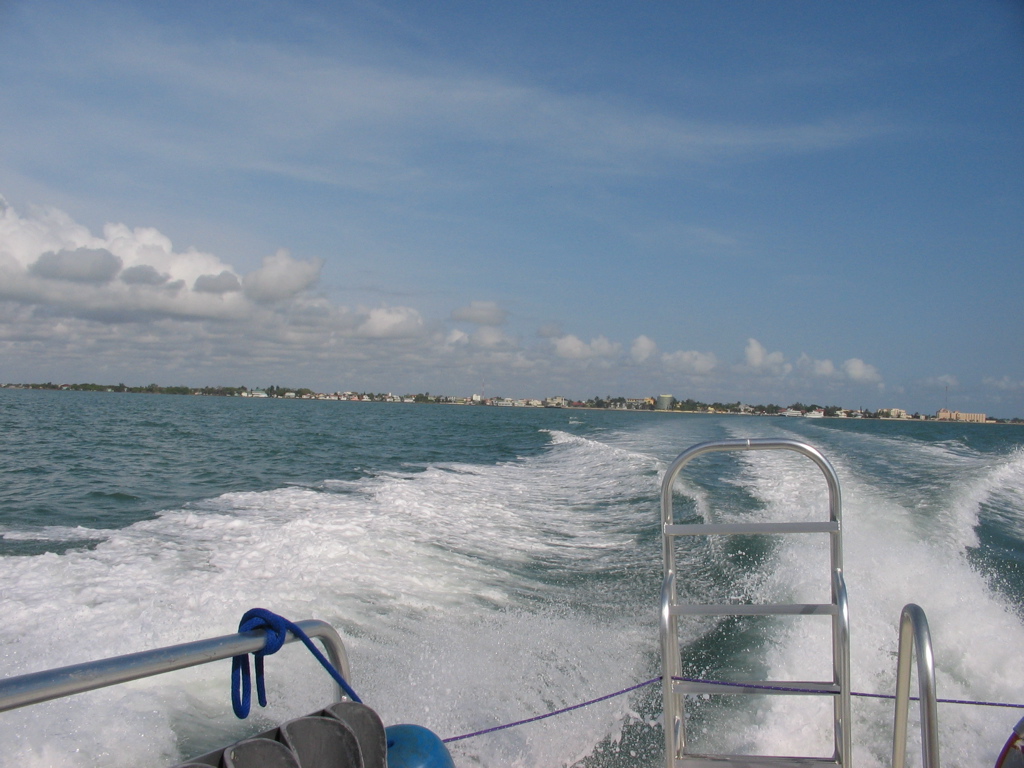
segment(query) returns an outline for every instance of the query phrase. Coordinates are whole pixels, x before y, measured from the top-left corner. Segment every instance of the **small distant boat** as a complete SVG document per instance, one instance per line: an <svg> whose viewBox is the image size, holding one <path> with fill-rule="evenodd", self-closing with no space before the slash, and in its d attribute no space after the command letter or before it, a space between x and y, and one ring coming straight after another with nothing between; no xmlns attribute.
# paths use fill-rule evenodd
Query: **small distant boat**
<svg viewBox="0 0 1024 768"><path fill-rule="evenodd" d="M792 417L800 417L804 415L802 411L791 408L789 408L781 412L781 416Z"/></svg>
<svg viewBox="0 0 1024 768"><path fill-rule="evenodd" d="M824 410L819 408L810 411L804 414L804 417L809 418L823 418L825 415Z"/></svg>

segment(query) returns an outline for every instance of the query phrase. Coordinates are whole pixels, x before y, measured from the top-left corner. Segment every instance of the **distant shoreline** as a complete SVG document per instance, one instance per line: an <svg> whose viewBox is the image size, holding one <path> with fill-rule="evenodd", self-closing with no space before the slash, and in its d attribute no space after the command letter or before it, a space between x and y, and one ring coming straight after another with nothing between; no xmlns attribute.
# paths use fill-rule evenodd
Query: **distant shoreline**
<svg viewBox="0 0 1024 768"><path fill-rule="evenodd" d="M153 384L142 387L129 387L125 385L69 384L17 384L9 383L0 385L0 389L66 392L91 392L109 394L142 394L223 397L239 397L246 399L324 400L342 402L373 402L393 404L423 404L526 408L575 411L591 411L640 412L703 416L711 415L825 419L844 421L885 421L907 423L973 424L988 425L1024 425L1024 419L1017 417L1003 418L989 417L984 421L974 421L928 417L897 417L876 415L886 409L873 413L868 411L859 416L822 415L814 417L786 415L780 411L787 410L775 404L755 408L774 409L779 412L724 410L702 403L697 404L707 409L664 409L603 404L609 401L598 400L593 404L584 404L572 400L571 404L551 405L539 400L496 398L482 398L477 401L471 398L450 396L410 395L399 396L367 393L317 393L305 388L275 390L274 394L242 387L210 387L162 386ZM625 398L613 398L612 402L624 402Z"/></svg>

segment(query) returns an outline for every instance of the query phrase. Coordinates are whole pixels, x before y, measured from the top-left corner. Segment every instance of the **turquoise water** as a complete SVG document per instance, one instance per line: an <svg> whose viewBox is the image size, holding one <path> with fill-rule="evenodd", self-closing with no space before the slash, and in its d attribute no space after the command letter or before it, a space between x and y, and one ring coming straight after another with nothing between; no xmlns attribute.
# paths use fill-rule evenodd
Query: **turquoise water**
<svg viewBox="0 0 1024 768"><path fill-rule="evenodd" d="M351 656L355 688L389 722L419 722L448 737L523 718L615 691L657 675L657 602L661 579L658 501L660 475L674 456L694 442L731 437L793 436L816 445L834 463L843 486L847 577L851 598L854 689L891 694L897 618L903 603L918 602L930 616L942 697L1020 701L1014 674L1024 642L1024 427L826 420L0 390L0 583L5 619L0 645L6 675L234 631L244 610L260 605L294 619L320 617L340 628ZM0 765L167 765L322 705L331 683L291 647L268 661L270 707L241 724L230 713L226 668L217 665L0 715ZM459 766L651 766L660 760L659 690L651 688L558 718L460 742L453 748ZM825 495L818 471L794 457L718 454L695 463L678 490L682 514L779 518L818 515ZM684 550L683 588L698 597L784 598L821 589L822 553L800 546L752 539ZM778 624L729 625L713 622L687 626L686 672L711 676L737 669L797 680L819 675L820 633ZM696 741L720 748L805 753L807 743L830 752L829 720L791 700L745 697L743 702L699 702L690 730ZM944 706L939 712L945 765L990 765L1020 711ZM857 700L853 727L857 765L888 764L892 711L885 703Z"/></svg>

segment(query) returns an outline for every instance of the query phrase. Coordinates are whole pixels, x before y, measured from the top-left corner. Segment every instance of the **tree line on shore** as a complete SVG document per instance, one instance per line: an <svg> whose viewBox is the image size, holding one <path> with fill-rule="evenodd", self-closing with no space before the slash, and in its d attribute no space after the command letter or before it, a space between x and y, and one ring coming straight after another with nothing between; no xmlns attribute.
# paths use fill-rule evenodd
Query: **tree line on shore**
<svg viewBox="0 0 1024 768"><path fill-rule="evenodd" d="M51 382L27 384L5 384L6 388L83 391L162 394L183 395L191 395L197 393L205 395L222 396L234 396L246 391L246 387L205 387L199 388L184 386L162 386L154 383L143 386L128 386L123 383L116 384L96 384L92 383L70 384L55 384Z"/></svg>

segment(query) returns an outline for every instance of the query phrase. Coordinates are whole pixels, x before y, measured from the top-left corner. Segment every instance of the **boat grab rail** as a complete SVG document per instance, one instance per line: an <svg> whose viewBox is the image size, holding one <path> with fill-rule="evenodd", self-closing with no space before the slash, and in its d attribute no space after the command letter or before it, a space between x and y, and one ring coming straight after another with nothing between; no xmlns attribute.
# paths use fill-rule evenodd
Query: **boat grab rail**
<svg viewBox="0 0 1024 768"><path fill-rule="evenodd" d="M0 712L6 711L58 698L260 651L265 647L267 630L253 630L53 669L0 680ZM310 637L319 639L325 648L329 660L345 679L351 678L348 657L339 634L329 623L319 620L304 620L295 624ZM289 630L285 643L300 639ZM346 693L336 684L338 700L342 700Z"/></svg>
<svg viewBox="0 0 1024 768"><path fill-rule="evenodd" d="M937 708L934 661L928 623L924 611L917 604L908 604L902 610L900 622L897 669L897 680L894 723L894 734L892 768L905 768L910 692L911 661L916 659L918 672L918 691L920 703L920 714L923 768L939 768L939 754ZM911 654L916 648L916 656Z"/></svg>

